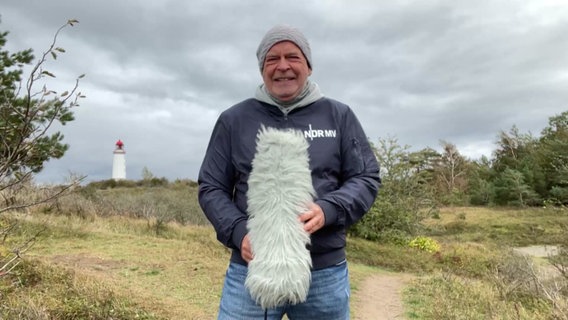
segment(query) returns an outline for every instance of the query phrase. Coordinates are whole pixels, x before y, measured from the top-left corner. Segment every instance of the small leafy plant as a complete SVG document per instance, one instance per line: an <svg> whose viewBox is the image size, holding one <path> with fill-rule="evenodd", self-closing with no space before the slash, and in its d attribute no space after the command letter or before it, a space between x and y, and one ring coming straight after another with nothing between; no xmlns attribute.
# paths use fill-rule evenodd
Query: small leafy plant
<svg viewBox="0 0 568 320"><path fill-rule="evenodd" d="M435 240L431 238L422 236L419 236L410 241L408 245L409 247L414 248L431 253L438 252L440 251L440 244Z"/></svg>

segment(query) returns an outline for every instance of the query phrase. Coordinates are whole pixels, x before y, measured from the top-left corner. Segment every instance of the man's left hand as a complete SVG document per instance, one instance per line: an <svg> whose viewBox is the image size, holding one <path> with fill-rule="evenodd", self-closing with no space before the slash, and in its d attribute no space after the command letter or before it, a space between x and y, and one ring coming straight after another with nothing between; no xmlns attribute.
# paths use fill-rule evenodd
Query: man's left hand
<svg viewBox="0 0 568 320"><path fill-rule="evenodd" d="M304 224L304 230L309 233L312 234L323 227L325 223L325 216L320 206L314 203L312 203L308 206L308 210L304 212L299 216L299 220Z"/></svg>

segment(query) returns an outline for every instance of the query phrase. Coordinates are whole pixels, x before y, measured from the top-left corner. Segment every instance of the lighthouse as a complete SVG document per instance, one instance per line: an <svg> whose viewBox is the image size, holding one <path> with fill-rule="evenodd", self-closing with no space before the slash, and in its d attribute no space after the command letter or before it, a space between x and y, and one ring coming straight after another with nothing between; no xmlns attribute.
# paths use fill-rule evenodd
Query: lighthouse
<svg viewBox="0 0 568 320"><path fill-rule="evenodd" d="M126 179L126 169L125 152L123 148L124 144L119 138L115 145L116 147L113 153L114 154L113 158L112 179L117 180L122 180Z"/></svg>

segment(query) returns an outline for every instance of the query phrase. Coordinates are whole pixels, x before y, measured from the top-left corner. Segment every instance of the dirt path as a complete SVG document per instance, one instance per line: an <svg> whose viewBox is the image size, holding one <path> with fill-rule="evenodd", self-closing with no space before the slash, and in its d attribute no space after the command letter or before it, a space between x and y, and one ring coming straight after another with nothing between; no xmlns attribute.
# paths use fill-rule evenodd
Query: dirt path
<svg viewBox="0 0 568 320"><path fill-rule="evenodd" d="M405 318L402 300L402 291L405 287L414 277L408 274L385 273L375 274L368 277L360 284L360 289L354 292L353 301L353 320L404 320ZM546 257L557 254L558 248L555 246L529 246L531 247L515 248L514 250L520 253L536 257Z"/></svg>
<svg viewBox="0 0 568 320"><path fill-rule="evenodd" d="M355 293L354 310L355 315L353 320L400 320L405 319L402 301L402 291L407 283L412 279L412 275L396 274L375 274L370 276L361 284L361 288Z"/></svg>

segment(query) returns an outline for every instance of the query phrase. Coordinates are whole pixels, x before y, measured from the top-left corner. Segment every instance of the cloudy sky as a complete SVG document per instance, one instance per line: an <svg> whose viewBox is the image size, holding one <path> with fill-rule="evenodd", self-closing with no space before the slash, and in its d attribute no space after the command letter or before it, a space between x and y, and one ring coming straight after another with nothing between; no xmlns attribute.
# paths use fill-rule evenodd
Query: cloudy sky
<svg viewBox="0 0 568 320"><path fill-rule="evenodd" d="M563 0L443 0L439 1L331 0L278 1L184 0L152 1L4 0L0 8L0 31L9 31L7 49L12 52L33 47L36 57L47 48L55 31L69 19L77 19L81 23L62 31L57 43L67 51L45 67L58 77L47 85L61 91L70 88L78 75L86 74L78 89L87 96L75 111L76 120L61 129L70 148L62 159L50 161L37 179L41 182L61 183L70 173L87 175L87 182L111 178L114 144L119 138L126 144L127 178L137 180L146 166L156 177L191 179L195 180L215 121L223 109L252 96L261 79L254 52L265 32L275 24L286 23L302 29L312 45L313 67L312 80L318 83L324 94L350 105L358 116L371 140L377 142L379 138L396 137L401 145L409 145L416 150L428 147L440 150L440 139L455 144L463 155L473 159L491 155L499 130L507 131L515 124L521 132L539 135L550 117L568 110L568 2Z"/></svg>

